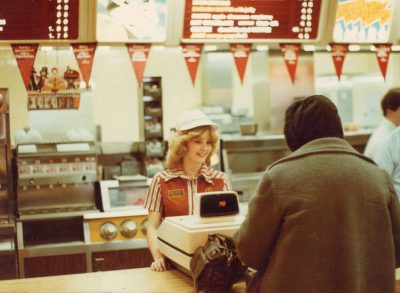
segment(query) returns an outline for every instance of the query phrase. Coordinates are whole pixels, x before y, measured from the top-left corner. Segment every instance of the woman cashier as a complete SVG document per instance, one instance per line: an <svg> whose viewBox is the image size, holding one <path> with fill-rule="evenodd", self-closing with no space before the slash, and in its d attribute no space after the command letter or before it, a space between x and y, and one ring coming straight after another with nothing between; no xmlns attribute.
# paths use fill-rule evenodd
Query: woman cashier
<svg viewBox="0 0 400 293"><path fill-rule="evenodd" d="M150 186L145 204L145 207L149 210L147 236L149 248L154 260L151 265L151 269L160 272L168 269L164 257L159 249L156 231L160 225L164 217L193 214L193 210L194 194L198 192L220 191L231 190L231 184L227 175L220 171L215 170L210 167L210 157L215 154L219 138L216 126L204 113L199 110L183 112L178 119L175 130L169 141L169 149L166 158L166 168L154 175Z"/></svg>

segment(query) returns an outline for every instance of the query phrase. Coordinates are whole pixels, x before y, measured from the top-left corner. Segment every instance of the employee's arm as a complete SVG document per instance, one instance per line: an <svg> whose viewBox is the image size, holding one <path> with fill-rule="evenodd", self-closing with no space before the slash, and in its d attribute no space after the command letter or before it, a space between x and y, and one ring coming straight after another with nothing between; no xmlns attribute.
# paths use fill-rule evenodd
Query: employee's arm
<svg viewBox="0 0 400 293"><path fill-rule="evenodd" d="M151 265L151 269L155 271L159 271L159 272L167 270L167 268L164 257L160 251L158 244L157 235L157 230L160 225L162 220L162 216L160 212L149 211L148 219L147 238L149 248L154 260Z"/></svg>

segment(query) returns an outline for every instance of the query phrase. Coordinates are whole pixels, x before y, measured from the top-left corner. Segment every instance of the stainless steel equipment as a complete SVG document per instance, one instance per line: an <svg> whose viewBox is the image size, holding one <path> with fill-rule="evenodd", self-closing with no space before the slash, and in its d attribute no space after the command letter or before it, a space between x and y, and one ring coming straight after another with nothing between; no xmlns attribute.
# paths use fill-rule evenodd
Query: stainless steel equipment
<svg viewBox="0 0 400 293"><path fill-rule="evenodd" d="M14 203L12 193L11 157L10 142L10 132L8 94L8 89L0 88L0 279L8 279L17 277L17 258L15 240L15 221L13 213L13 209Z"/></svg>
<svg viewBox="0 0 400 293"><path fill-rule="evenodd" d="M253 122L249 122L245 123L240 123L240 133L243 135L255 135L257 132L257 124Z"/></svg>
<svg viewBox="0 0 400 293"><path fill-rule="evenodd" d="M253 194L260 178L267 167L275 161L289 155L290 151L287 146L283 134L264 134L260 133L256 135L233 135L223 134L221 138L221 144L222 170L226 172L230 177L234 190L238 192L240 201L248 201ZM355 149L362 153L368 140L370 133L362 131L344 132L344 139L350 143Z"/></svg>
<svg viewBox="0 0 400 293"><path fill-rule="evenodd" d="M94 185L94 183L97 179L97 162L96 149L94 143L88 143L56 143L32 144L18 145L17 152L17 161L18 183L17 193L18 199L18 212L21 220L27 215L48 214L63 212L81 214L87 211L96 211Z"/></svg>
<svg viewBox="0 0 400 293"><path fill-rule="evenodd" d="M230 177L232 183L233 189L238 192L240 201L248 201L254 192L257 184L263 173L266 169L268 165L290 153L284 140L283 135L223 135L221 139L222 158L223 164L223 169Z"/></svg>
<svg viewBox="0 0 400 293"><path fill-rule="evenodd" d="M76 273L82 273L87 271L86 256L83 228L83 215L87 213L99 213L95 199L95 182L97 178L97 159L95 143L83 143L51 143L18 145L16 161L18 178L17 187L17 205L18 209L17 232L19 267L19 277L30 277Z"/></svg>

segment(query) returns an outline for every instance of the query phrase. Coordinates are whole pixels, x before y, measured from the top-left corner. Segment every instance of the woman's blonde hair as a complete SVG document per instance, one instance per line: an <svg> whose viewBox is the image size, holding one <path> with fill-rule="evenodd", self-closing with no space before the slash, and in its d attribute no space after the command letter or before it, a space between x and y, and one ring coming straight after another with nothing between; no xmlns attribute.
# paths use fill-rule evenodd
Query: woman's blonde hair
<svg viewBox="0 0 400 293"><path fill-rule="evenodd" d="M206 166L210 166L211 157L216 151L218 145L219 137L218 133L215 127L211 126L202 126L185 131L179 131L172 134L168 142L168 150L166 158L166 168L171 169L177 169L182 168L182 164L183 158L188 151L187 147L187 143L192 140L202 136L206 132L208 132L212 150L205 160Z"/></svg>

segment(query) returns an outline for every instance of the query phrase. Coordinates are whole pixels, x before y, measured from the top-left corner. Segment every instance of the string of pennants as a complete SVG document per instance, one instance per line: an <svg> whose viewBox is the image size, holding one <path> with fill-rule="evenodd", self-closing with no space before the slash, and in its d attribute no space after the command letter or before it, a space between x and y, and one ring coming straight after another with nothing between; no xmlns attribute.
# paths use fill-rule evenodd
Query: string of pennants
<svg viewBox="0 0 400 293"><path fill-rule="evenodd" d="M25 86L28 92L35 60L38 49L38 44L12 44L11 46L19 68ZM71 45L74 54L78 64L81 76L88 88L91 74L94 57L97 45L96 43L76 43ZM148 58L151 44L126 44L127 49L139 87L141 86L145 68ZM203 44L189 44L181 43L182 54L187 66L192 83L195 84L198 68L203 48ZM280 44L280 50L288 71L291 80L293 84L295 83L296 69L301 50L301 44L292 43L288 44ZM230 47L241 83L244 81L246 69L251 50L252 44L230 44ZM340 44L330 43L332 57L337 77L340 82L340 79L345 58L348 52L349 44ZM382 75L385 81L389 57L391 50L391 44L375 44L375 52Z"/></svg>
<svg viewBox="0 0 400 293"><path fill-rule="evenodd" d="M281 53L284 60L291 80L294 85L295 82L296 70L301 48L301 44L289 43L291 44L280 44ZM197 68L199 64L203 45L201 44L181 44L182 50L190 75L193 85L195 84ZM252 44L230 44L230 49L232 53L241 83L243 83L249 56L250 56ZM331 51L336 74L340 82L341 75L345 57L348 51L348 44L338 44L330 43ZM381 73L385 81L386 79L386 75L390 52L391 52L391 44L375 44L375 51Z"/></svg>

